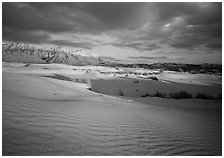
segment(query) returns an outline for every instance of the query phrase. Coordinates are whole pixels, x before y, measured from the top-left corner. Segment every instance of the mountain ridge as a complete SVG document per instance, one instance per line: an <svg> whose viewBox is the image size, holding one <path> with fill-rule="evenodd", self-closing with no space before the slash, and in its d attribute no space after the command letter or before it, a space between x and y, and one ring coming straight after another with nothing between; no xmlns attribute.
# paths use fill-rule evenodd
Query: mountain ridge
<svg viewBox="0 0 224 158"><path fill-rule="evenodd" d="M10 42L2 42L2 61L7 62L33 63L38 63L42 64L47 63L58 63L76 66L87 66L85 65L101 66L120 67L135 68L156 69L172 71L186 72L195 73L200 73L215 74L222 75L222 66L218 64L210 64L206 63L202 64L193 64L171 63L162 63L142 64L138 63L126 64L118 62L113 61L99 57L95 57L87 54L81 49L79 49L72 51L67 50L61 47L55 47L51 48L46 46L40 45L29 44Z"/></svg>
<svg viewBox="0 0 224 158"><path fill-rule="evenodd" d="M29 44L19 43L7 42L3 42L2 45L2 61L15 62L19 62L24 63L28 62L33 63L59 63L71 65L109 65L111 61L103 59L99 57L95 57L84 53L82 49L78 49L74 51L70 51L60 47L51 48L46 46Z"/></svg>

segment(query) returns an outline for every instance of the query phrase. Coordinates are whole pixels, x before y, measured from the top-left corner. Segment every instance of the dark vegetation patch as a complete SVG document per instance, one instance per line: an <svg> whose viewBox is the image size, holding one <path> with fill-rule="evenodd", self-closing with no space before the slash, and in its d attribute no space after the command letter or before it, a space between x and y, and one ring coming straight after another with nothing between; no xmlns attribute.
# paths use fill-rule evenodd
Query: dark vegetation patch
<svg viewBox="0 0 224 158"><path fill-rule="evenodd" d="M193 98L193 95L185 91L179 91L181 92L172 93L170 94L170 98L179 99L184 99Z"/></svg>
<svg viewBox="0 0 224 158"><path fill-rule="evenodd" d="M167 94L166 96L166 93L162 93L158 91L157 90L155 94L151 94L147 93L142 95L141 97L146 97L150 96L151 97L155 97L166 98Z"/></svg>
<svg viewBox="0 0 224 158"><path fill-rule="evenodd" d="M153 76L149 78L156 81L158 81L158 78Z"/></svg>
<svg viewBox="0 0 224 158"><path fill-rule="evenodd" d="M195 97L196 99L200 99L211 100L216 99L212 96L210 96L204 93L197 93Z"/></svg>
<svg viewBox="0 0 224 158"><path fill-rule="evenodd" d="M141 97L156 97L165 98L170 99L168 98L179 99L186 99L193 98L198 99L213 100L220 100L222 99L222 95L221 94L216 97L211 96L204 93L197 93L195 96L185 91L183 91L172 93L163 93L158 91L157 90L155 94L151 94L147 93L142 95Z"/></svg>
<svg viewBox="0 0 224 158"><path fill-rule="evenodd" d="M77 83L81 83L86 84L90 82L86 79L85 79L75 78L77 79L72 80Z"/></svg>
<svg viewBox="0 0 224 158"><path fill-rule="evenodd" d="M56 74L53 75L55 76L42 76L44 77L51 78L55 79L69 81L73 81L68 77Z"/></svg>
<svg viewBox="0 0 224 158"><path fill-rule="evenodd" d="M140 81L134 81L134 83L138 83Z"/></svg>
<svg viewBox="0 0 224 158"><path fill-rule="evenodd" d="M119 94L120 96L124 96L123 92L120 90L119 89Z"/></svg>
<svg viewBox="0 0 224 158"><path fill-rule="evenodd" d="M146 94L144 94L140 97L146 97L150 96L147 92Z"/></svg>
<svg viewBox="0 0 224 158"><path fill-rule="evenodd" d="M162 93L158 91L156 91L156 93L151 96L154 97L158 97L165 98L166 97L166 93Z"/></svg>
<svg viewBox="0 0 224 158"><path fill-rule="evenodd" d="M30 66L30 63L29 63L24 66L26 67Z"/></svg>

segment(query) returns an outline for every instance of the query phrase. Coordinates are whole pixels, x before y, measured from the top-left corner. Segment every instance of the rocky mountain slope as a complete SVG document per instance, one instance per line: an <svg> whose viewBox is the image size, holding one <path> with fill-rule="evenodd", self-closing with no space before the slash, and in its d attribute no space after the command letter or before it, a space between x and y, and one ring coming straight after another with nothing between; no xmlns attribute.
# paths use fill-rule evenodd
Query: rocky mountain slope
<svg viewBox="0 0 224 158"><path fill-rule="evenodd" d="M50 48L45 46L39 45L25 44L21 43L3 42L2 47L2 61L8 62L12 62L33 63L61 63L71 65L109 65L110 61L102 59L98 57L94 57L86 54L80 49L73 51L69 51L64 49L60 47L54 48Z"/></svg>

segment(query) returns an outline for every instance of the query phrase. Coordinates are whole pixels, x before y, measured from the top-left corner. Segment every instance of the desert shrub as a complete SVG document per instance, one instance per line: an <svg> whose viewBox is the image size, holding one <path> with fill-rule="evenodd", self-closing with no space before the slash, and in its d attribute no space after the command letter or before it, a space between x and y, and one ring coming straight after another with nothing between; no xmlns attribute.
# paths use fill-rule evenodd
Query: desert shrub
<svg viewBox="0 0 224 158"><path fill-rule="evenodd" d="M124 96L123 92L120 90L119 89L119 94L120 96Z"/></svg>
<svg viewBox="0 0 224 158"><path fill-rule="evenodd" d="M81 79L75 78L77 79L73 79L74 82L79 83L88 84L90 82L86 79Z"/></svg>
<svg viewBox="0 0 224 158"><path fill-rule="evenodd" d="M215 98L212 96L210 96L204 93L197 93L195 96L196 99L200 99L213 100Z"/></svg>
<svg viewBox="0 0 224 158"><path fill-rule="evenodd" d="M28 63L24 66L26 67L30 66L30 63Z"/></svg>
<svg viewBox="0 0 224 158"><path fill-rule="evenodd" d="M166 97L166 93L162 93L158 91L156 91L156 93L150 96L154 97L158 97L165 98Z"/></svg>
<svg viewBox="0 0 224 158"><path fill-rule="evenodd" d="M158 78L153 76L151 77L150 78L150 79L158 81Z"/></svg>
<svg viewBox="0 0 224 158"><path fill-rule="evenodd" d="M138 81L134 81L134 83L138 83Z"/></svg>
<svg viewBox="0 0 224 158"><path fill-rule="evenodd" d="M142 95L140 96L142 97L148 97L150 95L147 93Z"/></svg>
<svg viewBox="0 0 224 158"><path fill-rule="evenodd" d="M185 91L179 91L181 92L172 93L171 92L170 97L175 99L179 99L192 98L193 97L192 94L189 93Z"/></svg>
<svg viewBox="0 0 224 158"><path fill-rule="evenodd" d="M82 83L86 84L86 80L84 79L80 79L80 83Z"/></svg>
<svg viewBox="0 0 224 158"><path fill-rule="evenodd" d="M154 97L167 98L182 99L193 98L193 95L185 91L182 91L174 93L170 93L168 94L157 91L156 92L156 93L151 95L148 93L141 95L141 97L145 97L149 96ZM222 95L218 95L217 97L210 96L206 94L202 93L197 93L194 98L199 99L214 100L214 99L218 100L222 99Z"/></svg>

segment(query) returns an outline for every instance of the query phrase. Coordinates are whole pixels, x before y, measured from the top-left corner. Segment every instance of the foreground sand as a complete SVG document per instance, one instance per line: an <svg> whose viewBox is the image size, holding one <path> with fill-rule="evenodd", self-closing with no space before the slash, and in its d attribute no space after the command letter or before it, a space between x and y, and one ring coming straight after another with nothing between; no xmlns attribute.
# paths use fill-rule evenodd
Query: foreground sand
<svg viewBox="0 0 224 158"><path fill-rule="evenodd" d="M222 145L222 122L221 101L208 101L197 99L181 100L154 98L119 98L92 92L87 90L87 86L83 84L43 77L43 73L50 75L56 71L65 72L67 68L63 67L57 70L39 70L35 68L35 71L30 68L27 69L19 65L12 68L3 68L3 94L2 107L3 119L2 123L3 155L221 155ZM79 74L71 74L79 76L82 75L81 71Z"/></svg>

